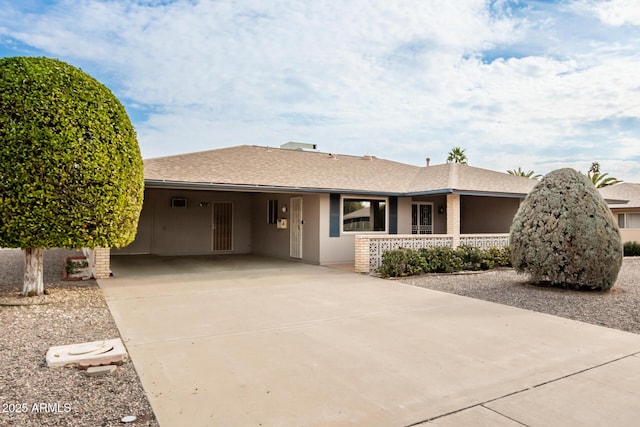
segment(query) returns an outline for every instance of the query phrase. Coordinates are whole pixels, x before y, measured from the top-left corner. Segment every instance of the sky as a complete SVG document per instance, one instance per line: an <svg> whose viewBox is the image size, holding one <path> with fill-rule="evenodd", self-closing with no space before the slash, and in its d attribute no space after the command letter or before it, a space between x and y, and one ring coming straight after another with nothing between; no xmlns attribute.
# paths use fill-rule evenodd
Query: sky
<svg viewBox="0 0 640 427"><path fill-rule="evenodd" d="M428 156L433 164L444 163L452 147L463 147L470 165L504 172L517 168L542 174L567 166L586 172L593 161L600 162L601 171L628 182L640 182L640 3L636 0L559 0L555 1L475 0L67 0L0 0L0 56L45 56L59 59L82 69L109 87L125 106L136 129L143 157L147 158L247 144L276 147L290 141L313 143L323 152L366 155L422 166Z"/></svg>

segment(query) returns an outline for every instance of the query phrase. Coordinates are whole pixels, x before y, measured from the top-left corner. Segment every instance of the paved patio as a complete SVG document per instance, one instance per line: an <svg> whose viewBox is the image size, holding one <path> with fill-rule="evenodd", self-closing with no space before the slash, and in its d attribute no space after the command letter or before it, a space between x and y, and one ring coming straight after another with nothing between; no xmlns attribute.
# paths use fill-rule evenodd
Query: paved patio
<svg viewBox="0 0 640 427"><path fill-rule="evenodd" d="M161 426L224 426L334 426L343 425L392 426L426 425L443 426L479 425L496 426L635 426L640 418L640 335L632 334L482 301L446 294L329 268L257 257L189 257L122 256L111 259L115 278L99 281Z"/></svg>

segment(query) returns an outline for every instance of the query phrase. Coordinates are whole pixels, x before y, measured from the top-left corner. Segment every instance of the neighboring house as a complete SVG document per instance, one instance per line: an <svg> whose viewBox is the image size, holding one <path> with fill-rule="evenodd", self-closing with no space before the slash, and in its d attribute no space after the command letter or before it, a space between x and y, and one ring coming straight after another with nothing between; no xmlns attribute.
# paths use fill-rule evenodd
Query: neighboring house
<svg viewBox="0 0 640 427"><path fill-rule="evenodd" d="M113 252L135 254L186 255L231 253L264 255L281 258L293 258L316 264L325 264L353 262L356 235L363 233L374 236L428 234L452 236L507 233L521 201L538 181L530 179L454 163L420 167L377 158L373 156L353 156L304 150L242 145L234 147L145 160L145 200L135 241L127 247ZM289 144L298 149L302 145Z"/></svg>
<svg viewBox="0 0 640 427"><path fill-rule="evenodd" d="M640 184L634 183L621 183L599 189L605 199L609 200L609 206L619 226L623 242L628 242L633 241L640 242Z"/></svg>

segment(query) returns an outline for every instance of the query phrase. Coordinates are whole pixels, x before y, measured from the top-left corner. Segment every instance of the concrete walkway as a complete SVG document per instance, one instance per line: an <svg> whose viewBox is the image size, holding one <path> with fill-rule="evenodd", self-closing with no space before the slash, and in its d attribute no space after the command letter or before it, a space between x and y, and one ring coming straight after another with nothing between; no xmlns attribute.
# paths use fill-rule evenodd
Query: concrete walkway
<svg viewBox="0 0 640 427"><path fill-rule="evenodd" d="M640 417L640 336L546 315L327 268L254 257L200 258L113 257L112 266L116 278L99 281L161 426L418 426L636 426Z"/></svg>

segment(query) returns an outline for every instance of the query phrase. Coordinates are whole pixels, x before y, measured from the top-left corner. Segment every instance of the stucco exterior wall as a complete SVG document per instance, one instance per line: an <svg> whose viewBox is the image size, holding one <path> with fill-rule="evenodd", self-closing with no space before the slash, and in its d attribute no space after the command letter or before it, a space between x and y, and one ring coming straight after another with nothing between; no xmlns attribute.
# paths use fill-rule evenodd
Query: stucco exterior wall
<svg viewBox="0 0 640 427"><path fill-rule="evenodd" d="M278 229L276 224L268 224L267 220L268 200L277 200L278 204L278 218L289 219L289 212L283 213L280 208L289 205L289 195L285 194L253 194L253 199L251 203L251 227L252 231L251 236L251 252L258 255L267 255L279 258L289 258L289 226L285 229Z"/></svg>
<svg viewBox="0 0 640 427"><path fill-rule="evenodd" d="M355 233L345 233L341 231L339 237L329 237L330 233L330 198L328 194L320 194L318 202L318 213L320 218L318 231L319 239L319 264L332 264L353 262L355 258Z"/></svg>
<svg viewBox="0 0 640 427"><path fill-rule="evenodd" d="M508 233L514 217L520 205L521 199L497 197L461 196L460 201L460 207L461 234L492 233Z"/></svg>
<svg viewBox="0 0 640 427"><path fill-rule="evenodd" d="M447 234L447 211L446 213L447 202L446 195L441 196L424 196L409 198L408 207L408 211L401 216L399 211L399 225L401 220L407 222L407 227L403 227L402 232L399 226L398 234L411 234L411 203L431 203L433 206L433 234ZM442 207L443 212L439 213Z"/></svg>
<svg viewBox="0 0 640 427"><path fill-rule="evenodd" d="M397 225L397 230L398 234L411 234L411 207L413 202L411 197L399 197L398 200Z"/></svg>
<svg viewBox="0 0 640 427"><path fill-rule="evenodd" d="M624 243L629 242L640 242L640 229L620 229L622 242Z"/></svg>
<svg viewBox="0 0 640 427"><path fill-rule="evenodd" d="M219 192L192 190L146 189L144 207L140 217L138 231L135 241L127 247L113 251L114 254L144 254L171 255L200 255L216 253L212 251L212 203L217 202L231 202L233 206L233 249L229 253L251 253L251 199L249 193ZM182 208L171 207L172 197L187 198L187 206Z"/></svg>
<svg viewBox="0 0 640 427"><path fill-rule="evenodd" d="M623 243L630 242L640 242L640 229L628 228L620 228L621 238ZM632 208L626 208L624 209L612 209L613 218L616 223L619 223L618 214L621 213L629 213L640 214L640 209Z"/></svg>
<svg viewBox="0 0 640 427"><path fill-rule="evenodd" d="M318 212L319 208L319 195L313 194L259 193L261 194L253 194L251 224L252 222L251 249L254 254L286 259L290 259L290 251L291 215L290 209L291 203L291 197L302 197L303 215L302 260L309 263L319 264L319 244L318 240L319 218ZM267 223L268 200L278 200L278 218L287 219L287 229L278 229L276 225ZM287 212L282 212L282 206L287 206Z"/></svg>
<svg viewBox="0 0 640 427"><path fill-rule="evenodd" d="M302 260L309 263L320 264L320 239L319 241L321 219L320 214L320 195L316 194L298 195L303 197L303 255Z"/></svg>

